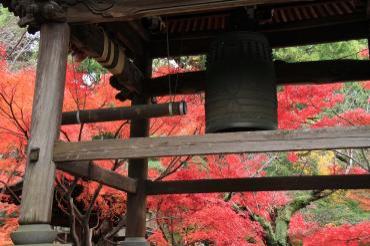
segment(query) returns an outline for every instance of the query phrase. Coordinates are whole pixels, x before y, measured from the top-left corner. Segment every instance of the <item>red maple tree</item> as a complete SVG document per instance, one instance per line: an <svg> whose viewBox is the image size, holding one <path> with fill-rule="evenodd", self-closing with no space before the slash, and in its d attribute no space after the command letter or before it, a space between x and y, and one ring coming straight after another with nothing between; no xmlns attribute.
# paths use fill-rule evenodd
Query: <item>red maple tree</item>
<svg viewBox="0 0 370 246"><path fill-rule="evenodd" d="M221 245L284 245L290 240L291 244L295 240L310 245L320 239L323 244L336 239L335 234L343 232L336 246L343 242L358 243L368 243L366 223L323 228L316 223L305 220L298 211L318 200L331 195L334 191L314 191L297 198L292 193L280 192L269 192L156 196L148 198L148 231L149 239L153 245L194 245L198 243ZM0 73L0 133L3 140L0 144L0 152L3 156L0 162L0 179L3 184L1 206L5 212L0 236L3 241L9 243L9 233L16 228L17 207L14 203L18 196L5 191L22 180L25 163L25 147L29 137L30 113L31 112L34 71L27 68L14 73L6 69L7 65L4 60L0 60L2 69ZM107 242L112 240L114 232L125 226L126 195L122 192L91 182L75 178L62 172L57 173L55 198L58 209L64 214L72 217L71 229L75 243L90 240ZM280 129L294 129L306 127L319 127L341 125L370 125L370 114L365 110L359 108L344 112L337 112L333 109L346 99L342 91L343 83L317 86L286 86L279 90L278 97L279 102L278 113ZM298 167L302 156L298 153L290 153L286 155L268 154L182 157L151 159L149 175L152 180L185 180L207 178L221 178L263 176L268 174L266 170L282 160L290 160L290 165ZM107 76L103 76L98 83L86 83L87 72L78 70L76 62L69 65L67 72L64 111L120 106L124 104L114 99L114 91L109 87ZM150 132L154 136L204 134L204 95L158 98L159 102L174 100L186 100L189 110L186 116L156 119L151 121ZM75 141L110 138L128 138L129 134L128 122L115 122L61 127L61 141ZM95 162L96 164L123 174L127 173L127 162L120 160ZM180 70L161 66L153 75L158 76L171 72L176 72ZM369 90L368 83L364 83L364 89ZM359 165L360 171L369 172ZM337 172L344 172L348 169L342 168ZM323 237L324 233L332 236Z"/></svg>

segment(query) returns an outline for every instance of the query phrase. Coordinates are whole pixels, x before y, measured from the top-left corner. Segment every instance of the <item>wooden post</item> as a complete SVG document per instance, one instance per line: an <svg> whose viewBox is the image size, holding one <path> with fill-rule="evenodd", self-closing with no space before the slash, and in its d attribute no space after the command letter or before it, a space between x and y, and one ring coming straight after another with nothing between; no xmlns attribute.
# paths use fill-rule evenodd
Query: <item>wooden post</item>
<svg viewBox="0 0 370 246"><path fill-rule="evenodd" d="M370 14L370 0L367 0L366 3L366 15L368 20L367 25L367 34L368 50L368 56L370 60L370 32L369 34L370 30L370 20L369 22Z"/></svg>
<svg viewBox="0 0 370 246"><path fill-rule="evenodd" d="M21 227L12 234L13 242L17 245L29 244L36 245L40 244L45 245L51 245L56 236L56 232L50 226L54 190L55 164L52 160L53 154L54 143L59 137L59 129L61 120L65 81L66 66L69 44L69 26L65 23L49 23L41 25L41 36L37 69L34 98L33 104L31 130L31 137L28 143L26 173L25 173L19 222Z"/></svg>
<svg viewBox="0 0 370 246"><path fill-rule="evenodd" d="M145 187L148 171L148 158L141 158L139 159L129 159L128 175L129 177L137 180L137 188L135 194L129 193L127 195L127 221L126 238L124 244L126 246L135 246L148 245L145 239L146 227L146 194ZM130 137L147 137L149 134L149 119L136 119L138 120L131 120ZM145 98L141 98L132 101L133 105L145 104L149 101Z"/></svg>

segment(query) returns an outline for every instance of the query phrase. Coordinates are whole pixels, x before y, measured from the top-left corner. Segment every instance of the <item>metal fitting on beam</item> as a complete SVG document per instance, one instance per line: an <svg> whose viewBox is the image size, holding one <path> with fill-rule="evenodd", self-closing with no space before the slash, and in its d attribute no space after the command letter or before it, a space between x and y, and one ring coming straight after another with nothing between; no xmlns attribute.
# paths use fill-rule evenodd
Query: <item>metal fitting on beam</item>
<svg viewBox="0 0 370 246"><path fill-rule="evenodd" d="M37 162L39 159L40 148L32 148L30 151L29 156L30 162L33 163Z"/></svg>

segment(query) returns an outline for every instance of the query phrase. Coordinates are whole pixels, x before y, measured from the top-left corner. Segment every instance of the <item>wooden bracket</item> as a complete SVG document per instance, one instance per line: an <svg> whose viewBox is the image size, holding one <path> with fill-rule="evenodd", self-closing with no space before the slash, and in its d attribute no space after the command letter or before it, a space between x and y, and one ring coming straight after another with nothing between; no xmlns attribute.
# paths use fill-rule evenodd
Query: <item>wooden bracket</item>
<svg viewBox="0 0 370 246"><path fill-rule="evenodd" d="M19 17L18 25L21 27L28 27L28 32L33 34L40 30L41 24L48 22L63 22L67 21L66 13L61 5L55 1L47 1L25 0L19 0L15 1L5 0L0 1L3 6L8 8L10 12L13 12L15 16Z"/></svg>

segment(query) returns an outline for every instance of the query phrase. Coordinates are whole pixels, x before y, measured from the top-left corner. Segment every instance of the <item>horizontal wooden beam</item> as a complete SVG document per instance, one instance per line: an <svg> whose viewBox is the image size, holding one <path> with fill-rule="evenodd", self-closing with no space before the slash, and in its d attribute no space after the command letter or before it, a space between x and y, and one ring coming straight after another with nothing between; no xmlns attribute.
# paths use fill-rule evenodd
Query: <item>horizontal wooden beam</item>
<svg viewBox="0 0 370 246"><path fill-rule="evenodd" d="M167 0L163 1L153 0L118 0L116 1L106 1L106 4L102 3L94 7L94 3L81 3L67 8L66 18L68 22L76 23L88 23L107 22L121 20L130 20L145 17L180 14L200 12L214 10L227 9L244 6L250 6L264 4L293 3L308 1L309 2L311 0L180 0ZM101 12L98 8L102 8ZM94 8L94 12L90 10Z"/></svg>
<svg viewBox="0 0 370 246"><path fill-rule="evenodd" d="M176 94L194 94L204 92L205 88L206 78L206 71L196 71L194 72L189 72L173 74L168 75L144 80L143 85L143 94L150 96L164 96L172 94L176 92ZM176 89L170 92L170 88Z"/></svg>
<svg viewBox="0 0 370 246"><path fill-rule="evenodd" d="M110 159L142 158L172 156L243 153L271 152L286 151L296 151L316 149L360 148L365 148L370 147L370 126L365 127L337 128L312 129L308 129L288 131L267 131L241 132L210 134L199 136L164 137L142 138L133 138L129 140L101 140L75 143L57 142L54 149L54 161L58 162L65 161L97 160Z"/></svg>
<svg viewBox="0 0 370 246"><path fill-rule="evenodd" d="M370 79L370 60L356 60L344 59L342 60L332 60L316 61L293 63L280 62L280 61L275 62L275 67L277 79L277 83L280 85L293 84L321 84L341 82L352 81L364 81Z"/></svg>
<svg viewBox="0 0 370 246"><path fill-rule="evenodd" d="M157 117L183 115L186 114L186 102L170 102L172 103L161 104L141 105L137 105L129 107L106 108L102 109L65 112L62 115L62 125L89 123L109 121L126 120L155 118Z"/></svg>
<svg viewBox="0 0 370 246"><path fill-rule="evenodd" d="M88 179L119 190L131 193L136 193L137 184L136 180L128 177L123 176L113 171L102 168L90 162L83 161L85 162L62 162L56 163L57 169L71 174L75 176Z"/></svg>
<svg viewBox="0 0 370 246"><path fill-rule="evenodd" d="M350 81L361 81L370 80L370 60L329 60L327 61L319 61L292 63L281 62L279 61L275 62L275 67L277 82L278 85L296 84L323 84ZM175 74L151 79L147 79L144 83L144 93L150 96L161 96L169 94L169 80L172 88L176 88L176 94L193 94L205 91L206 71L198 71L196 72L191 72Z"/></svg>
<svg viewBox="0 0 370 246"><path fill-rule="evenodd" d="M269 177L247 178L223 179L186 180L176 181L147 181L146 191L148 195L178 194L197 193L231 192L245 192L268 191L306 190L342 189L370 189L370 174L366 174L364 175L341 175L319 176L302 176L280 177Z"/></svg>

